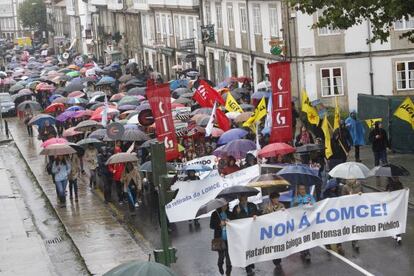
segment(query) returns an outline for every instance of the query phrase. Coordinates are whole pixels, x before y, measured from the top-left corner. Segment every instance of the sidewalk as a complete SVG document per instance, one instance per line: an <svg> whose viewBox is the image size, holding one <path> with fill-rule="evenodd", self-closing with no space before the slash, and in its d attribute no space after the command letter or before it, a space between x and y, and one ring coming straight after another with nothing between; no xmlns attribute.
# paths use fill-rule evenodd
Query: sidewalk
<svg viewBox="0 0 414 276"><path fill-rule="evenodd" d="M33 231L34 226L30 217L25 211L25 206L23 200L17 191L13 191L6 169L0 167L0 179L2 179L0 186L0 275L56 275L49 257L46 251L45 245L37 232Z"/></svg>
<svg viewBox="0 0 414 276"><path fill-rule="evenodd" d="M147 260L148 258L147 252L135 241L127 230L116 219L109 209L96 194L89 189L88 185L81 181L79 184L79 202L71 201L67 198L66 208L62 208L57 204L57 200L55 188L50 176L45 172L45 158L38 155L41 149L40 142L35 137L31 138L27 136L26 129L16 120L9 122L10 129L15 142L20 151L36 178L44 192L55 209L57 214L65 227L67 232L78 249L92 275L101 275L112 268L127 261L136 259Z"/></svg>

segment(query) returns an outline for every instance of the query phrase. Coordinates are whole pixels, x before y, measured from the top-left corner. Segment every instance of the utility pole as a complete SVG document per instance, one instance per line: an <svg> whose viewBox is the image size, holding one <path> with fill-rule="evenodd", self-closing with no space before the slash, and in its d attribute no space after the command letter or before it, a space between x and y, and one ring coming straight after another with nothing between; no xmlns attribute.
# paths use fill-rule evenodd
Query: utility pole
<svg viewBox="0 0 414 276"><path fill-rule="evenodd" d="M170 189L172 178L167 175L166 157L165 152L165 147L163 143L156 143L151 145L152 174L154 186L158 189L159 211L161 230L161 235L162 249L155 249L154 254L156 262L158 262L168 266L172 263L176 263L176 249L170 246L170 242L168 232L167 218L166 216L165 205L174 199L178 192L178 190L172 191Z"/></svg>

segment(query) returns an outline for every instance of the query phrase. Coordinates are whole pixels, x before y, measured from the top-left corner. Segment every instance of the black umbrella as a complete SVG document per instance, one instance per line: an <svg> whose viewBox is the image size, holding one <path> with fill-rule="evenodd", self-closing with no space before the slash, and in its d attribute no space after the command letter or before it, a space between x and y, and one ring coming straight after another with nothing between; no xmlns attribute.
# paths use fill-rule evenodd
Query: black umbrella
<svg viewBox="0 0 414 276"><path fill-rule="evenodd" d="M175 89L172 93L172 97L176 99L177 99L182 95L187 93L191 93L191 90L187 88L179 88Z"/></svg>
<svg viewBox="0 0 414 276"><path fill-rule="evenodd" d="M193 85L193 88L197 89L200 84L200 79L196 81L195 81ZM203 80L206 82L212 87L216 86L215 85L212 81L208 80Z"/></svg>
<svg viewBox="0 0 414 276"><path fill-rule="evenodd" d="M86 87L82 84L84 83L75 82L73 83L71 83L64 88L64 90L66 93L70 93L74 91L80 91Z"/></svg>
<svg viewBox="0 0 414 276"><path fill-rule="evenodd" d="M238 100L242 98L242 94L234 90L229 92L223 94L222 96L225 101L227 97L227 95L228 93L232 93L231 94L235 100Z"/></svg>
<svg viewBox="0 0 414 276"><path fill-rule="evenodd" d="M218 198L224 198L229 201L236 199L240 196L246 196L248 197L257 195L260 191L254 188L245 186L236 185L224 189L215 197Z"/></svg>
<svg viewBox="0 0 414 276"><path fill-rule="evenodd" d="M392 177L407 176L411 175L410 174L409 171L405 168L402 166L392 164L388 164L386 165L378 166L373 168L370 172L370 175L373 176Z"/></svg>
<svg viewBox="0 0 414 276"><path fill-rule="evenodd" d="M83 146L81 147L87 146L91 144L98 145L102 144L102 141L99 140L95 138L88 137L88 138L83 139L79 141L76 144L79 146Z"/></svg>
<svg viewBox="0 0 414 276"><path fill-rule="evenodd" d="M307 144L300 146L296 148L296 153L308 153L314 151L318 151L323 149L323 146L319 144Z"/></svg>
<svg viewBox="0 0 414 276"><path fill-rule="evenodd" d="M105 129L98 129L94 131L89 134L88 138L93 138L101 140L106 136L107 130Z"/></svg>
<svg viewBox="0 0 414 276"><path fill-rule="evenodd" d="M140 147L141 148L150 148L151 144L158 142L159 141L155 138L144 142Z"/></svg>
<svg viewBox="0 0 414 276"><path fill-rule="evenodd" d="M35 101L25 101L21 103L17 106L17 108L18 110L23 111L28 108L32 110L33 111L41 110L41 107L39 103Z"/></svg>
<svg viewBox="0 0 414 276"><path fill-rule="evenodd" d="M127 94L132 96L133 95L138 95L145 96L146 94L146 87L134 87L130 89L127 92Z"/></svg>
<svg viewBox="0 0 414 276"><path fill-rule="evenodd" d="M250 91L246 88L236 88L231 91L242 94L250 94Z"/></svg>
<svg viewBox="0 0 414 276"><path fill-rule="evenodd" d="M150 139L150 137L144 132L138 129L126 129L125 132L124 132L121 140L124 141L146 141Z"/></svg>
<svg viewBox="0 0 414 276"><path fill-rule="evenodd" d="M240 106L243 110L243 111L247 112L248 111L253 111L255 108L256 107L250 104L240 104Z"/></svg>
<svg viewBox="0 0 414 276"><path fill-rule="evenodd" d="M124 84L128 87L145 87L146 85L146 83L142 80L137 79L133 79L129 81Z"/></svg>
<svg viewBox="0 0 414 276"><path fill-rule="evenodd" d="M223 198L217 198L211 200L205 204L202 205L198 210L196 214L196 217L198 217L202 215L207 214L210 212L222 207L228 204L227 200Z"/></svg>

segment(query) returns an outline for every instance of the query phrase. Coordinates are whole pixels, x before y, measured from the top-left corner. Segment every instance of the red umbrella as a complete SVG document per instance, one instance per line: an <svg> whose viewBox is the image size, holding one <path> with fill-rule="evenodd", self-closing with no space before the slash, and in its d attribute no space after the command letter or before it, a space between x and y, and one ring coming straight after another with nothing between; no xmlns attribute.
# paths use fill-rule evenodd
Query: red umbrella
<svg viewBox="0 0 414 276"><path fill-rule="evenodd" d="M116 93L118 94L114 94L110 99L110 101L118 101L122 99L125 95L125 93Z"/></svg>
<svg viewBox="0 0 414 276"><path fill-rule="evenodd" d="M213 137L220 137L224 132L223 130L219 128L213 127L211 135Z"/></svg>
<svg viewBox="0 0 414 276"><path fill-rule="evenodd" d="M55 86L54 86L50 84L44 83L40 83L37 85L35 90L40 91L53 91L55 90Z"/></svg>
<svg viewBox="0 0 414 276"><path fill-rule="evenodd" d="M185 105L178 103L172 103L171 106L172 109L180 108L181 107L185 107Z"/></svg>
<svg viewBox="0 0 414 276"><path fill-rule="evenodd" d="M237 78L238 82L244 83L245 81L252 82L252 78L245 76L241 76Z"/></svg>
<svg viewBox="0 0 414 276"><path fill-rule="evenodd" d="M80 98L86 95L85 94L85 93L81 91L72 91L74 92L69 93L67 97L76 98Z"/></svg>
<svg viewBox="0 0 414 276"><path fill-rule="evenodd" d="M46 108L44 111L46 113L52 113L58 111L58 110L63 111L65 108L63 103L53 103L47 107Z"/></svg>
<svg viewBox="0 0 414 276"><path fill-rule="evenodd" d="M66 139L62 138L51 138L47 140L41 144L42 148L43 146L44 148L54 144L66 144L69 142Z"/></svg>
<svg viewBox="0 0 414 276"><path fill-rule="evenodd" d="M285 143L273 143L266 146L259 151L258 155L260 158L264 158L273 157L280 155L284 155L295 152L296 150L295 148Z"/></svg>
<svg viewBox="0 0 414 276"><path fill-rule="evenodd" d="M94 111L90 119L93 120L98 121L102 119L103 111L104 113L103 106L102 108L98 108L98 109ZM108 116L108 118L110 118L115 115L119 113L120 112L116 109L112 108L108 108L107 114Z"/></svg>
<svg viewBox="0 0 414 276"><path fill-rule="evenodd" d="M82 132L77 131L76 132L75 127L70 127L72 128L69 128L63 131L63 132L62 136L65 137L70 137L80 134L82 134Z"/></svg>

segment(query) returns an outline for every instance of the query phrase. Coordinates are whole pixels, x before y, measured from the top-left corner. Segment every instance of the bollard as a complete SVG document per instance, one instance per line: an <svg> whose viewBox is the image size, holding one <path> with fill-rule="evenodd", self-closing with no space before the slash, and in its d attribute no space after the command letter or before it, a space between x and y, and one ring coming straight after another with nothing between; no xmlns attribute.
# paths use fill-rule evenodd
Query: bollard
<svg viewBox="0 0 414 276"><path fill-rule="evenodd" d="M5 133L7 138L9 138L9 132L8 123L6 119L5 122Z"/></svg>

